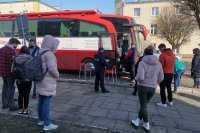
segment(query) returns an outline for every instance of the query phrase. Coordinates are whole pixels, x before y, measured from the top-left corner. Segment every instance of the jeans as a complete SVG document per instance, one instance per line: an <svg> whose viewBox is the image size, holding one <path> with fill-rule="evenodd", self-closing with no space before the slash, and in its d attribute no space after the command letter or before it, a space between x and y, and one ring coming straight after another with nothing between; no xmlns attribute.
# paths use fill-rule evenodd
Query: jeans
<svg viewBox="0 0 200 133"><path fill-rule="evenodd" d="M194 76L194 86L199 86L200 84L200 78L195 78Z"/></svg>
<svg viewBox="0 0 200 133"><path fill-rule="evenodd" d="M19 94L18 99L18 104L20 109L26 109L28 108L29 100L29 96L32 84L32 82L30 81L17 81L17 85Z"/></svg>
<svg viewBox="0 0 200 133"><path fill-rule="evenodd" d="M177 87L181 86L180 85L180 80L182 75L184 74L185 70L186 69L181 69L177 71L174 75L174 91L177 91Z"/></svg>
<svg viewBox="0 0 200 133"><path fill-rule="evenodd" d="M12 107L14 104L14 98L15 88L14 83L15 85L15 79L12 77L3 77L3 82L2 97L2 106L5 107Z"/></svg>
<svg viewBox="0 0 200 133"><path fill-rule="evenodd" d="M50 116L50 112L51 100L52 96L47 96L39 95L38 102L38 113L39 121L44 121L44 125L47 126L51 124Z"/></svg>
<svg viewBox="0 0 200 133"><path fill-rule="evenodd" d="M138 118L142 119L145 121L143 122L148 122L148 118L147 107L147 103L148 103L155 93L155 88L147 87L138 85L138 93L140 105L139 113Z"/></svg>
<svg viewBox="0 0 200 133"><path fill-rule="evenodd" d="M173 101L172 94L172 90L171 85L173 78L173 74L164 74L164 79L160 84L160 92L161 100L162 104L166 104L166 94L165 89L167 88L168 97L168 101L171 102Z"/></svg>

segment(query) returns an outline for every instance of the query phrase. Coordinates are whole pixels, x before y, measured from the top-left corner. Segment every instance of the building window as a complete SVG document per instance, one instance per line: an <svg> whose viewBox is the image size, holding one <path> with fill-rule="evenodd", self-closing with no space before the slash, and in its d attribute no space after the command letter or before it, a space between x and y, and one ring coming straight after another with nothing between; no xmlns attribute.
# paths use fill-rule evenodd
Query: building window
<svg viewBox="0 0 200 133"><path fill-rule="evenodd" d="M151 24L151 33L152 35L156 35L157 34L157 30L158 30L157 24Z"/></svg>
<svg viewBox="0 0 200 133"><path fill-rule="evenodd" d="M134 8L134 16L139 17L140 15L140 8Z"/></svg>
<svg viewBox="0 0 200 133"><path fill-rule="evenodd" d="M159 15L159 8L157 7L153 7L152 10L152 16L156 16Z"/></svg>

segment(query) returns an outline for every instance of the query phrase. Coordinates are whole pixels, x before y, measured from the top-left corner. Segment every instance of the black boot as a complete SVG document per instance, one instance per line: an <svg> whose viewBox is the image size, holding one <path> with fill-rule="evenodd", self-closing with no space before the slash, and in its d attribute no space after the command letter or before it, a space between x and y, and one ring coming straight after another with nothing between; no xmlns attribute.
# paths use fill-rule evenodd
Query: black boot
<svg viewBox="0 0 200 133"><path fill-rule="evenodd" d="M109 93L111 92L105 89L104 90L103 88L102 93Z"/></svg>

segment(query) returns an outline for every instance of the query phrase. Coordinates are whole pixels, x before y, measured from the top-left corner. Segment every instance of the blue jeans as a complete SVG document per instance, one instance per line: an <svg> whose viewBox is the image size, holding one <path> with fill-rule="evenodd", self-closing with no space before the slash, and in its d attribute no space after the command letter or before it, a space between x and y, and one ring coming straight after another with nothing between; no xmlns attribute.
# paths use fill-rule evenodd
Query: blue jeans
<svg viewBox="0 0 200 133"><path fill-rule="evenodd" d="M52 96L47 96L39 95L38 102L38 113L39 121L44 121L44 125L47 126L50 124L51 124L50 116L50 112L51 100Z"/></svg>
<svg viewBox="0 0 200 133"><path fill-rule="evenodd" d="M200 84L200 78L195 78L194 76L194 86L199 86Z"/></svg>
<svg viewBox="0 0 200 133"><path fill-rule="evenodd" d="M174 91L177 91L177 89L180 85L180 80L182 75L184 74L185 70L186 69L181 69L177 71L174 75Z"/></svg>

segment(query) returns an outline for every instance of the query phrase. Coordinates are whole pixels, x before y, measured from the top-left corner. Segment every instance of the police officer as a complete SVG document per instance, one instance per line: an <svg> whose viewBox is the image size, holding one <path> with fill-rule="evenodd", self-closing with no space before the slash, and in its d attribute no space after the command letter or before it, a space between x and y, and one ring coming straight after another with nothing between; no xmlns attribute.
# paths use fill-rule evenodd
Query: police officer
<svg viewBox="0 0 200 133"><path fill-rule="evenodd" d="M105 61L105 56L103 54L104 50L103 48L99 48L98 52L95 56L94 54L95 64L95 72L96 76L95 83L95 92L98 92L99 90L99 81L100 83L102 93L109 93L109 91L105 89L104 82L104 78L105 68L107 64L106 59Z"/></svg>

